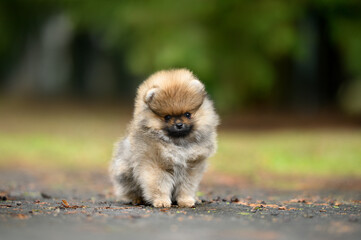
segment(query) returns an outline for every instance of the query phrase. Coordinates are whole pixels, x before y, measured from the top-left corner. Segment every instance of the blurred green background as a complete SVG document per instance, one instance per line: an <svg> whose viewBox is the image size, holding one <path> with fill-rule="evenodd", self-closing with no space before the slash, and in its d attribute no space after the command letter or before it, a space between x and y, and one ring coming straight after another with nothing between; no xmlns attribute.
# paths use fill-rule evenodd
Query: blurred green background
<svg viewBox="0 0 361 240"><path fill-rule="evenodd" d="M237 176L244 176L257 182L260 176L319 176L327 178L361 178L361 2L357 0L269 0L251 1L247 0L157 1L128 1L13 0L0 2L0 167L19 166L55 167L77 169L106 169L111 155L112 144L124 131L131 114L136 87L148 76L157 70L182 67L189 68L203 81L223 120L219 136L219 152L211 161L211 170Z"/></svg>

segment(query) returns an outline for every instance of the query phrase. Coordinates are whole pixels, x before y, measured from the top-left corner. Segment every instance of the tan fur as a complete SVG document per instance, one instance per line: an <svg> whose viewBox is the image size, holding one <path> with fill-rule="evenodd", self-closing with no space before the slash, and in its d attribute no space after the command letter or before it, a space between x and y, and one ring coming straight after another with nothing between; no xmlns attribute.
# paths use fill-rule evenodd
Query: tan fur
<svg viewBox="0 0 361 240"><path fill-rule="evenodd" d="M172 201L176 201L180 207L192 207L195 203L195 193L206 166L206 159L216 151L216 127L219 122L218 116L215 112L211 101L207 96L203 85L189 70L183 69L156 72L140 85L137 92L134 114L125 138L116 143L110 171L111 177L118 199L138 203L143 200L157 207L170 207ZM182 123L185 130L181 132L181 136L173 137L172 132L176 123ZM165 120L166 115L170 115L170 120Z"/></svg>

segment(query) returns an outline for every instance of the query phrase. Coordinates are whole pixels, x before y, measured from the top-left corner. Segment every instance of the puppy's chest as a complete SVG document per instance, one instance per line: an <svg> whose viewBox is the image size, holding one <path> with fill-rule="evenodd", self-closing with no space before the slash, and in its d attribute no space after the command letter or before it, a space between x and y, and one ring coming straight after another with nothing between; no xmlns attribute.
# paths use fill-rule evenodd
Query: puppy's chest
<svg viewBox="0 0 361 240"><path fill-rule="evenodd" d="M186 167L188 162L190 162L195 161L201 157L200 155L200 151L193 147L181 147L174 145L172 146L163 146L161 147L161 151L162 157L168 164L173 165L183 166Z"/></svg>

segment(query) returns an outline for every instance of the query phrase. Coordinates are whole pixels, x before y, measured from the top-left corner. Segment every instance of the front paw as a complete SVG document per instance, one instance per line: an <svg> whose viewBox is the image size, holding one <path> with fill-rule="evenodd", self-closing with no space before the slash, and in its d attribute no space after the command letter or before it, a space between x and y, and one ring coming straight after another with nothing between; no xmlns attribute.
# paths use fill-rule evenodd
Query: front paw
<svg viewBox="0 0 361 240"><path fill-rule="evenodd" d="M179 207L194 207L195 205L195 199L192 197L186 197L182 198L179 198L177 201Z"/></svg>
<svg viewBox="0 0 361 240"><path fill-rule="evenodd" d="M171 200L169 199L157 199L153 201L153 206L159 208L164 207L166 208L171 207Z"/></svg>

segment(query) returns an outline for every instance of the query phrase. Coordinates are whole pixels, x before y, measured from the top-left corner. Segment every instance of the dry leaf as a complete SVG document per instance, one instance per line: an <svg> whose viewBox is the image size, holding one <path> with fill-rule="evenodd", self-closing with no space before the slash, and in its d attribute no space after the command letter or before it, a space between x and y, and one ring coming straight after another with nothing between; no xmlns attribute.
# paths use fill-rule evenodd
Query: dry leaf
<svg viewBox="0 0 361 240"><path fill-rule="evenodd" d="M75 210L71 211L69 211L64 214L74 214L79 213Z"/></svg>
<svg viewBox="0 0 361 240"><path fill-rule="evenodd" d="M114 207L106 206L104 207L99 207L96 209L109 209L114 210L129 209L133 207Z"/></svg>
<svg viewBox="0 0 361 240"><path fill-rule="evenodd" d="M30 218L29 217L29 215L21 214L17 214L13 215L14 217L22 220Z"/></svg>
<svg viewBox="0 0 361 240"><path fill-rule="evenodd" d="M308 201L305 199L301 198L299 199L292 199L288 202L293 203L299 203L310 204L312 203Z"/></svg>
<svg viewBox="0 0 361 240"><path fill-rule="evenodd" d="M62 200L62 203L63 207L68 208L74 209L79 208L85 208L85 206L83 205L80 206L76 205L72 205L74 206L69 205L69 204L66 200Z"/></svg>
<svg viewBox="0 0 361 240"><path fill-rule="evenodd" d="M5 204L1 204L0 207L1 208L9 208L13 206L11 205Z"/></svg>
<svg viewBox="0 0 361 240"><path fill-rule="evenodd" d="M66 200L62 200L62 203L64 207L69 207L69 205L67 201Z"/></svg>

